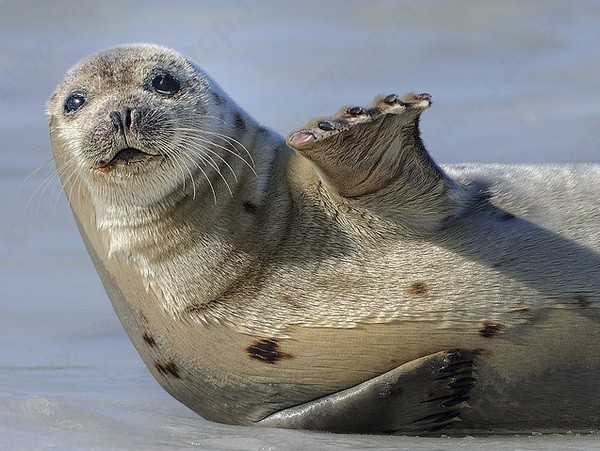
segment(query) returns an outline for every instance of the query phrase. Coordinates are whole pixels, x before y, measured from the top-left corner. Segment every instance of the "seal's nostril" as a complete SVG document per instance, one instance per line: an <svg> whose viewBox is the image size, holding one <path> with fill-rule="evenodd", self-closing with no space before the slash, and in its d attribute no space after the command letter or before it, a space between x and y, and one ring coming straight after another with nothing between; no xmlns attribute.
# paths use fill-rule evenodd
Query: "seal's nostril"
<svg viewBox="0 0 600 451"><path fill-rule="evenodd" d="M130 129L132 124L132 112L131 108L127 107L124 107L121 112L121 116L124 126L126 129Z"/></svg>
<svg viewBox="0 0 600 451"><path fill-rule="evenodd" d="M124 132L131 129L133 125L139 121L140 113L136 110L129 107L124 107L119 111L114 111L109 114L111 121L114 126L116 131Z"/></svg>
<svg viewBox="0 0 600 451"><path fill-rule="evenodd" d="M121 117L119 113L115 111L114 111L109 114L109 116L114 127L117 132L121 129L122 125Z"/></svg>

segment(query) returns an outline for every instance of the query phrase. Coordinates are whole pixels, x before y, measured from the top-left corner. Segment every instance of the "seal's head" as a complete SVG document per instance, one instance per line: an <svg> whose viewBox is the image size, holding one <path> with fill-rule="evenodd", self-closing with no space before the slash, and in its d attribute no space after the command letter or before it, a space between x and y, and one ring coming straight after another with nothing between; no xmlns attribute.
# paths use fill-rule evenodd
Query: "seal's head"
<svg viewBox="0 0 600 451"><path fill-rule="evenodd" d="M214 95L220 89L200 69L185 57L173 50L153 45L139 44L112 48L83 61L69 70L63 82L58 86L49 103L50 131L55 156L65 184L70 176L82 179L87 185L90 192L110 202L134 202L138 205L154 203L181 185L186 177L191 177L209 161L206 152L202 153L203 142L211 141L208 130L219 130L216 100L222 100L225 96Z"/></svg>

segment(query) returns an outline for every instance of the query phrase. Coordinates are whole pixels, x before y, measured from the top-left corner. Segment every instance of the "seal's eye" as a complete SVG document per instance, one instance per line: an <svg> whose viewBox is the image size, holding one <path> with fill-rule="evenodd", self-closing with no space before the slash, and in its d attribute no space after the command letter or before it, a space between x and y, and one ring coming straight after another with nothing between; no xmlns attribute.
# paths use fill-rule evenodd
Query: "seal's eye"
<svg viewBox="0 0 600 451"><path fill-rule="evenodd" d="M66 113L71 113L77 110L85 103L86 99L85 95L81 93L72 93L66 100L64 105L64 109Z"/></svg>
<svg viewBox="0 0 600 451"><path fill-rule="evenodd" d="M152 81L152 86L157 93L164 95L172 95L178 92L180 88L180 84L178 80L172 76L168 74L160 74L155 77Z"/></svg>

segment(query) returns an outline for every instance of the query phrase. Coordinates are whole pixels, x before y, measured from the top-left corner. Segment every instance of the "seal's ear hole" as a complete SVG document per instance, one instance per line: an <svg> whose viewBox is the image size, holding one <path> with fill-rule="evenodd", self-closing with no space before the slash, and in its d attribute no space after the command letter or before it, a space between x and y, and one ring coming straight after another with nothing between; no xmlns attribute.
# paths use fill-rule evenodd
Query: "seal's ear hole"
<svg viewBox="0 0 600 451"><path fill-rule="evenodd" d="M162 73L157 75L153 78L151 83L154 90L159 94L168 96L173 95L180 90L180 84L178 80L170 74L166 73Z"/></svg>

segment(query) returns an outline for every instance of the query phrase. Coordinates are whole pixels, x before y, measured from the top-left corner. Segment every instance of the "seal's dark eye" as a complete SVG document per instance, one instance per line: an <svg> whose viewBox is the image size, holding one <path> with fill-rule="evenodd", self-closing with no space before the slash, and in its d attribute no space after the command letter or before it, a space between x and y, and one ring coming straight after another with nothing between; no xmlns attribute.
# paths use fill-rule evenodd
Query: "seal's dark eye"
<svg viewBox="0 0 600 451"><path fill-rule="evenodd" d="M64 105L64 109L66 113L71 113L77 110L85 103L86 99L85 95L81 93L72 93L66 100Z"/></svg>
<svg viewBox="0 0 600 451"><path fill-rule="evenodd" d="M155 77L152 81L152 86L157 93L164 95L172 95L178 92L180 88L179 81L172 76L168 74L160 74Z"/></svg>

